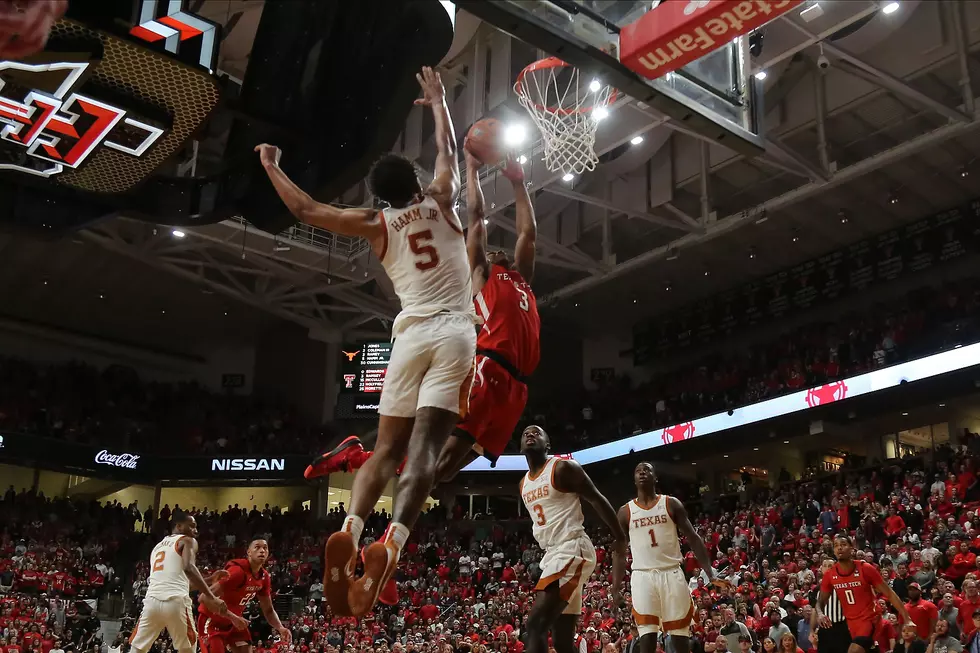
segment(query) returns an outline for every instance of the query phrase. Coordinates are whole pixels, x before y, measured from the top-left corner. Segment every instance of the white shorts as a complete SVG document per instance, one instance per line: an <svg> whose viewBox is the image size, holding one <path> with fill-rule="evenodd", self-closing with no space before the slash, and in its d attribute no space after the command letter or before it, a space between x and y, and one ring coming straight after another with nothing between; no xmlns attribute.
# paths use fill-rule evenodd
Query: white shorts
<svg viewBox="0 0 980 653"><path fill-rule="evenodd" d="M541 575L535 589L544 590L553 583L558 582L560 598L568 603L562 614L581 614L583 588L595 569L596 563L595 549L589 537L581 536L546 550L540 564Z"/></svg>
<svg viewBox="0 0 980 653"><path fill-rule="evenodd" d="M197 643L197 635L194 621L192 617L192 603L189 596L163 600L145 597L139 620L130 637L129 643L134 650L143 653L148 652L164 628L168 631L174 647L178 651L193 651Z"/></svg>
<svg viewBox="0 0 980 653"><path fill-rule="evenodd" d="M689 637L691 624L694 616L694 606L685 576L680 566L661 570L633 570L630 581L633 616L640 635L661 632L668 634Z"/></svg>
<svg viewBox="0 0 980 653"><path fill-rule="evenodd" d="M463 417L467 410L475 356L476 338L475 323L464 315L446 313L426 318L415 319L404 327L394 341L380 399L379 412L383 416L402 417L415 417L417 410L424 407L433 407L453 412Z"/></svg>

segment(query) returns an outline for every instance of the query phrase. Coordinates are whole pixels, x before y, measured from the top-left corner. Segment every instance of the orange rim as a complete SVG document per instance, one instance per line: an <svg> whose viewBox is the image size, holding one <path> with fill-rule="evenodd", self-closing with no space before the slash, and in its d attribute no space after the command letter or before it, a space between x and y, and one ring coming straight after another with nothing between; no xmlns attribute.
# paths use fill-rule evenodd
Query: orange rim
<svg viewBox="0 0 980 653"><path fill-rule="evenodd" d="M528 74L543 70L570 67L567 63L557 57L553 56L533 62L527 66L519 73L514 86L514 91L520 96L531 98L530 94L525 83L525 79ZM578 113L587 113L599 106L610 106L618 96L618 92L614 87L605 102L592 104L574 109L568 109L543 105L535 102L529 102L537 110L560 115L570 115Z"/></svg>

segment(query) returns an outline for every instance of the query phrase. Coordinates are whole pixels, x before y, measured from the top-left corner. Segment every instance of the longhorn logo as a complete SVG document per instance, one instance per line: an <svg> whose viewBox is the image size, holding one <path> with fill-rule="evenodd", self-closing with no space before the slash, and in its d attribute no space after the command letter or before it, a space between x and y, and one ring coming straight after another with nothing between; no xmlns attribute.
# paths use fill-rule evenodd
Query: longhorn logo
<svg viewBox="0 0 980 653"><path fill-rule="evenodd" d="M347 357L348 362L353 362L354 358L360 353L360 349L354 352L350 352L344 351L342 349L342 353Z"/></svg>

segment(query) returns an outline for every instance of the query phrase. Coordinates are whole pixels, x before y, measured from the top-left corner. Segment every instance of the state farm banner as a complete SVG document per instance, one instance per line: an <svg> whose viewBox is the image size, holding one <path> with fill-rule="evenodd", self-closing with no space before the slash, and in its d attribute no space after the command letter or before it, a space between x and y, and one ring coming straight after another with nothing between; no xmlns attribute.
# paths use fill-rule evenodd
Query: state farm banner
<svg viewBox="0 0 980 653"><path fill-rule="evenodd" d="M649 79L656 79L686 66L786 13L801 4L803 0L666 0L633 23L622 28L620 35L620 61L632 70Z"/></svg>
<svg viewBox="0 0 980 653"><path fill-rule="evenodd" d="M223 454L178 457L147 454L119 447L84 444L20 433L0 433L0 463L15 464L102 478L124 480L141 483L200 481L206 482L271 481L293 482L301 479L311 456L255 455L238 456Z"/></svg>

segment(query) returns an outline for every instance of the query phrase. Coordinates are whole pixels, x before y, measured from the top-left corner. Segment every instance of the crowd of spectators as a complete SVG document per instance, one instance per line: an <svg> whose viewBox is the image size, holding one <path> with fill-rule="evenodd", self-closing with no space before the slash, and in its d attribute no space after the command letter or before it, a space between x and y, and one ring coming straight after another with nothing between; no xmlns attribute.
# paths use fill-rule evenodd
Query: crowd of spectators
<svg viewBox="0 0 980 653"><path fill-rule="evenodd" d="M535 403L533 389L524 422L541 424L562 434L563 447L572 450L651 429L673 425L916 358L980 340L980 277L936 288L920 288L895 303L871 305L831 321L818 321L783 333L771 341L726 354L715 353L692 364L659 373L640 384L625 376L609 379L591 391L568 392L562 401Z"/></svg>
<svg viewBox="0 0 980 653"><path fill-rule="evenodd" d="M185 452L226 453L316 453L335 435L330 425L306 425L289 406L255 396L212 392L194 382L168 383L143 381L132 368L115 365L101 370L81 362L42 365L16 358L0 358L0 430L31 433L76 442L118 447L127 451L177 453Z"/></svg>
<svg viewBox="0 0 980 653"><path fill-rule="evenodd" d="M910 653L931 643L934 653L958 653L976 628L973 613L979 610L980 490L977 480L978 457L944 446L925 458L906 459L864 470L850 470L725 497L706 506L689 502L694 524L704 538L718 574L732 582L731 591L707 586L690 551L683 560L697 610L693 631L695 653L814 651L817 640L808 626L823 567L833 554L831 537L838 532L853 535L859 558L875 565L915 617L918 631L905 632L883 600L876 638L882 652ZM257 609L249 609L258 653L523 653L522 635L542 554L531 538L528 520L446 520L440 507L423 516L406 549L397 574L399 602L358 620L331 615L320 580L324 536L339 527L345 513L336 508L318 522L308 510L269 507L196 512L200 531L199 564L207 574L240 554L254 535L270 540L274 602L294 638L289 649L274 639ZM132 626L145 591L148 549L170 528L163 513L152 528L142 528L139 506L77 502L9 491L0 504L0 653L83 651L106 653L123 641L103 642L84 597L109 601L114 592L128 594L123 633ZM629 611L616 611L610 596L610 558L606 553L606 532L591 530L598 547L598 568L587 584L577 643L580 653L631 653L635 637ZM389 516L378 512L365 524L365 543L382 534ZM153 653L171 653L165 637Z"/></svg>

